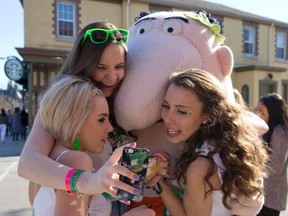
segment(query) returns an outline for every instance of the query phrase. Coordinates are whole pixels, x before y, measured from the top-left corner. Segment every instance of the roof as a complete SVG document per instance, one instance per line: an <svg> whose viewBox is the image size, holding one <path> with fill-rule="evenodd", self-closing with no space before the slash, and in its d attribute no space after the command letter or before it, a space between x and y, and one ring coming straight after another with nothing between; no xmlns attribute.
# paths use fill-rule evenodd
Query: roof
<svg viewBox="0 0 288 216"><path fill-rule="evenodd" d="M213 15L223 16L233 18L255 22L262 24L271 25L275 25L279 27L283 27L288 28L288 23L273 19L257 15L236 9L221 4L209 2L204 0L149 0L133 0L133 2L140 2L160 5L174 7L178 8L182 8L186 10L191 10L195 11L200 10L204 10Z"/></svg>

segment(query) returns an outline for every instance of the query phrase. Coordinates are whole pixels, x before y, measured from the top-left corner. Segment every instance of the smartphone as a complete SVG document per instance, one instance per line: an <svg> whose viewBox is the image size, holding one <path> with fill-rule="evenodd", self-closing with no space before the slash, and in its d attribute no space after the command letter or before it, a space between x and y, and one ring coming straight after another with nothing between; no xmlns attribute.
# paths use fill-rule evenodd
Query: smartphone
<svg viewBox="0 0 288 216"><path fill-rule="evenodd" d="M135 202L139 202L142 201L144 193L145 182L147 171L149 155L149 150L141 148L138 148L124 147L122 156L121 161L121 165L127 168L136 174L140 177L139 181L134 181L129 178L122 175L119 176L120 180L136 188L141 191L141 193L137 195L133 194L130 193L121 189L118 189L117 194L117 198L120 200L127 200Z"/></svg>

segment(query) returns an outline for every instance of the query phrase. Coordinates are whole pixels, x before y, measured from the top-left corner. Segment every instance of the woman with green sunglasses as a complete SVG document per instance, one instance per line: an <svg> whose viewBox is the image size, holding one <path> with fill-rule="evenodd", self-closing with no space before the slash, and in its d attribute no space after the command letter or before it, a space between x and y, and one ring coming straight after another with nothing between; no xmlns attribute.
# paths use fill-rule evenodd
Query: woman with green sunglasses
<svg viewBox="0 0 288 216"><path fill-rule="evenodd" d="M123 131L117 125L113 117L113 98L125 74L125 67L127 48L125 44L128 39L128 31L124 29L117 29L113 24L104 22L97 22L88 25L82 29L77 38L72 49L67 58L64 62L59 72L59 75L70 75L87 78L91 79L103 93L107 100L109 105L111 120L114 130L114 134L119 134L118 131ZM37 184L61 190L67 190L67 183L68 175L71 174L71 167L61 165L48 157L54 145L55 139L44 127L37 112L34 123L20 157L18 169L18 174L22 177L36 184L30 184L29 197L31 204L39 187ZM119 181L119 179L115 178L115 174L120 173L132 179L134 178L134 173L127 170L124 171L117 166L117 162L121 155L112 154L114 163L103 161L98 161L95 157L94 166L97 172L92 174L87 172L83 173L77 180L77 192L92 195L100 195L103 191L108 193L111 197L116 197L116 190L113 188L119 188L135 194L134 188ZM126 213L128 215L139 214L148 215L155 215L153 210L143 206ZM128 141L123 133L119 141L124 143Z"/></svg>

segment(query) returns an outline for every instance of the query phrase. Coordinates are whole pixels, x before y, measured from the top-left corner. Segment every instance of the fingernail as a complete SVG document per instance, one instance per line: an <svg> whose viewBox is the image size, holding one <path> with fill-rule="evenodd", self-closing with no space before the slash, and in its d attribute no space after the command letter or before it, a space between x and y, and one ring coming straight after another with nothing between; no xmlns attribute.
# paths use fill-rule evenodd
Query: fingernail
<svg viewBox="0 0 288 216"><path fill-rule="evenodd" d="M134 142L130 143L129 146L131 146L131 147L136 145L136 143Z"/></svg>
<svg viewBox="0 0 288 216"><path fill-rule="evenodd" d="M139 181L140 179L140 177L138 175L134 175L133 178L134 180Z"/></svg>
<svg viewBox="0 0 288 216"><path fill-rule="evenodd" d="M133 193L137 195L141 193L140 192L138 189L134 189L133 192Z"/></svg>

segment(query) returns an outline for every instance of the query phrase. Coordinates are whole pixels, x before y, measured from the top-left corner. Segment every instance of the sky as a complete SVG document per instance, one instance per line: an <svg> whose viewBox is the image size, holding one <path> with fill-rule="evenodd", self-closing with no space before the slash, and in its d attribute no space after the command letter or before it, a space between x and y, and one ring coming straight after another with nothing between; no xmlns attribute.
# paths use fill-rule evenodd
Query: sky
<svg viewBox="0 0 288 216"><path fill-rule="evenodd" d="M19 0L0 0L0 89L6 89L9 80L6 75L4 71L4 65L8 56L15 56L22 60L15 47L24 48L24 15L23 8ZM281 21L288 23L288 0L272 0L274 1L266 0L205 0L207 1L225 5L229 7L249 12L254 14Z"/></svg>

